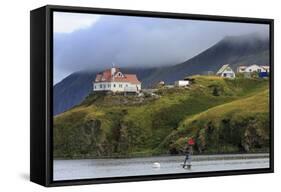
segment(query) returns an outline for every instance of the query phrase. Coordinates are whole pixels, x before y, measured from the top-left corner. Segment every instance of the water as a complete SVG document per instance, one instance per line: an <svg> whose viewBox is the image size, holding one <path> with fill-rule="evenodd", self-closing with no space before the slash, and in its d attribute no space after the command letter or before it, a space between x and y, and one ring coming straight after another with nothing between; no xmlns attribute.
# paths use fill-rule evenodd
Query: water
<svg viewBox="0 0 281 192"><path fill-rule="evenodd" d="M185 158L184 156L176 156L154 157L137 158L117 159L93 159L71 160L54 160L54 180L68 180L94 178L115 177L145 175L170 174L175 173L205 172L208 171L237 170L246 169L269 168L269 154L232 154L230 155L207 155L193 156L192 166L191 169L183 169L182 164ZM160 168L153 168L153 163L157 162L160 163Z"/></svg>

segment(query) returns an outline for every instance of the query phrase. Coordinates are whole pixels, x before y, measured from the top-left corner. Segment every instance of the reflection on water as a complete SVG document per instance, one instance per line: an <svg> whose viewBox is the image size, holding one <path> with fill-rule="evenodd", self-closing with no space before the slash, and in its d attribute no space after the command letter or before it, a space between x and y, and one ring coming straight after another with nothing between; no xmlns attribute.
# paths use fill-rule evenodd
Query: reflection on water
<svg viewBox="0 0 281 192"><path fill-rule="evenodd" d="M210 155L194 156L191 169L183 169L182 164L184 160L185 156L170 156L137 158L119 159L94 159L72 160L54 160L54 180L67 180L91 178L114 177L145 175L180 173L201 172L210 171L233 170L246 169L269 168L269 154L234 154L230 155ZM152 165L156 162L160 163L160 167L156 168Z"/></svg>

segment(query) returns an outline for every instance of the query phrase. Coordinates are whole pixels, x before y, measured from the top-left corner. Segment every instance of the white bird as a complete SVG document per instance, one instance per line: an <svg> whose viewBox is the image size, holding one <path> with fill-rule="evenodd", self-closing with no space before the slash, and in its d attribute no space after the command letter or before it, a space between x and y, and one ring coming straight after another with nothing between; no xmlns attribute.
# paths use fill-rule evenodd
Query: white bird
<svg viewBox="0 0 281 192"><path fill-rule="evenodd" d="M160 168L160 163L158 162L154 162L152 166L154 168Z"/></svg>

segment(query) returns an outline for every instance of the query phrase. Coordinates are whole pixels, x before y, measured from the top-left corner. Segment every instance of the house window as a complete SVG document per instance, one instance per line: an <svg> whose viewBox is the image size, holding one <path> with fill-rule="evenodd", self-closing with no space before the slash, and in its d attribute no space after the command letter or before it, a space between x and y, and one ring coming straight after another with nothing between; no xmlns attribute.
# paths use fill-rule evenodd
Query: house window
<svg viewBox="0 0 281 192"><path fill-rule="evenodd" d="M119 84L119 88L122 88L122 84Z"/></svg>
<svg viewBox="0 0 281 192"><path fill-rule="evenodd" d="M110 88L110 84L108 84L108 88Z"/></svg>
<svg viewBox="0 0 281 192"><path fill-rule="evenodd" d="M96 85L95 84L94 89L96 89Z"/></svg>
<svg viewBox="0 0 281 192"><path fill-rule="evenodd" d="M128 84L126 84L126 87L128 87Z"/></svg>
<svg viewBox="0 0 281 192"><path fill-rule="evenodd" d="M112 85L115 87L116 87L116 84Z"/></svg>
<svg viewBox="0 0 281 192"><path fill-rule="evenodd" d="M102 84L100 84L100 88L102 88Z"/></svg>
<svg viewBox="0 0 281 192"><path fill-rule="evenodd" d="M104 83L104 88L106 88L106 85Z"/></svg>
<svg viewBox="0 0 281 192"><path fill-rule="evenodd" d="M259 72L261 72L261 69L256 70Z"/></svg>

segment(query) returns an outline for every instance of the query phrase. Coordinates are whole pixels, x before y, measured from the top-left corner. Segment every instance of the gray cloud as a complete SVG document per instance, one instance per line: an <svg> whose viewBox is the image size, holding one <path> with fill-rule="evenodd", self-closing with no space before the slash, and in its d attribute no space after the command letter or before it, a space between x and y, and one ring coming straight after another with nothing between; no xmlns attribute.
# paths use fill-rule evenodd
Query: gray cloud
<svg viewBox="0 0 281 192"><path fill-rule="evenodd" d="M235 23L187 20L139 17L117 16L101 16L97 22L88 28L77 30L71 33L54 33L54 82L58 82L69 74L76 71L87 70L100 70L112 66L112 62L121 67L147 67L178 64L196 55L214 44L226 36L240 35L255 32L262 36L268 36L269 30L268 25L257 24Z"/></svg>

